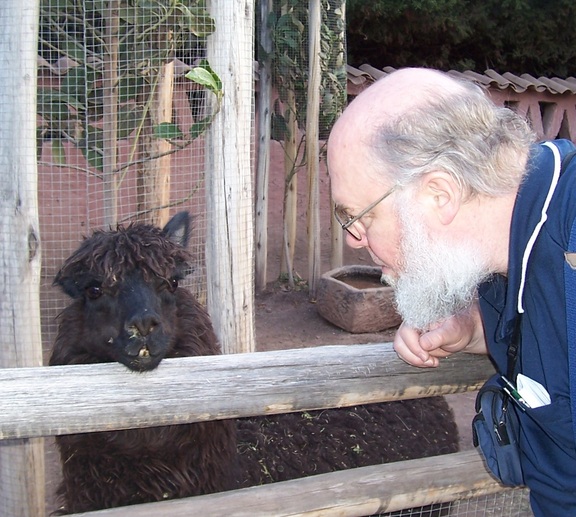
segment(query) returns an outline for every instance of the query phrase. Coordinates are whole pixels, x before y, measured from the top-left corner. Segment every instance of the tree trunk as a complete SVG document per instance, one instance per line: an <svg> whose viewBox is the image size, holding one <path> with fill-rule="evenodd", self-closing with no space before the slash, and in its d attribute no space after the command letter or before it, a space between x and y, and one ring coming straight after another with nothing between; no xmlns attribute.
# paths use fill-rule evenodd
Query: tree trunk
<svg viewBox="0 0 576 517"><path fill-rule="evenodd" d="M280 271L287 273L290 287L294 287L294 259L297 222L298 178L297 174L298 148L297 142L298 130L296 99L294 90L289 90L287 93L287 100L285 110L285 116L287 131L284 141L284 166L285 176L283 214L283 239Z"/></svg>
<svg viewBox="0 0 576 517"><path fill-rule="evenodd" d="M117 118L118 110L118 82L119 16L120 0L110 0L106 13L106 18L105 22L106 28L105 36L107 51L104 55L103 86L103 190L104 227L112 227L118 222L118 196L117 169L118 129L118 122Z"/></svg>
<svg viewBox="0 0 576 517"><path fill-rule="evenodd" d="M138 220L162 227L168 222L169 218L171 155L167 155L147 160L140 164L137 177L137 205ZM152 88L150 93L153 97L151 101L151 107L144 125L139 141L139 159L155 157L170 151L171 145L168 141L154 137L154 126L164 122L171 122L173 89L174 65L172 61L160 67L156 88Z"/></svg>
<svg viewBox="0 0 576 517"><path fill-rule="evenodd" d="M309 298L315 302L318 281L320 274L320 231L319 208L319 116L321 74L320 53L320 45L321 9L320 0L309 0L309 70L306 129L306 160L308 172L309 201L307 219L308 234Z"/></svg>
<svg viewBox="0 0 576 517"><path fill-rule="evenodd" d="M271 100L272 84L270 60L269 55L272 50L272 40L268 23L269 14L273 11L273 0L261 0L260 5L260 43L264 51L264 55L259 61L260 74L259 81L258 105L257 109L258 119L257 166L256 179L256 208L255 212L256 238L255 282L257 291L261 291L265 288L267 280L268 238L267 232L268 220L268 200L270 157L271 127Z"/></svg>

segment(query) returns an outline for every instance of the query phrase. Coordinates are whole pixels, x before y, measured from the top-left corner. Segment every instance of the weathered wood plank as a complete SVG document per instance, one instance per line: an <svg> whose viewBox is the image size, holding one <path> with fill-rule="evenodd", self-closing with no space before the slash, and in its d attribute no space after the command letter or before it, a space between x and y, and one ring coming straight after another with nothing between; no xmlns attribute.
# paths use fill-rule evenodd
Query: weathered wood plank
<svg viewBox="0 0 576 517"><path fill-rule="evenodd" d="M336 515L346 517L354 517L477 496L498 492L504 489L486 471L476 450L453 454L348 470L251 488L191 498L107 510L82 514L86 516L119 517L155 517L159 515L174 517L188 517L212 515L224 515L238 517L256 517L273 515L277 517L312 515L316 517Z"/></svg>
<svg viewBox="0 0 576 517"><path fill-rule="evenodd" d="M343 406L452 393L477 389L494 371L487 358L462 354L444 360L438 369L419 369L410 366L398 359L390 344L367 345L331 346L294 350L164 360L155 371L137 374L118 364L82 365L0 370L0 439L20 438L170 424Z"/></svg>
<svg viewBox="0 0 576 517"><path fill-rule="evenodd" d="M225 353L252 352L256 350L254 326L254 215L253 186L251 169L253 76L253 41L254 3L240 0L210 0L210 14L217 22L218 29L207 38L207 58L222 81L223 95L221 108L207 132L205 165L206 175L206 261L208 308L219 340ZM209 95L209 102L216 103L214 96Z"/></svg>
<svg viewBox="0 0 576 517"><path fill-rule="evenodd" d="M38 56L38 1L3 0L0 4L0 179L1 186L0 210L0 368L42 365L42 347L39 305L41 250L38 216L36 136L36 90L37 82L36 63ZM44 455L43 440L18 440L0 444L0 516L39 517L44 516Z"/></svg>

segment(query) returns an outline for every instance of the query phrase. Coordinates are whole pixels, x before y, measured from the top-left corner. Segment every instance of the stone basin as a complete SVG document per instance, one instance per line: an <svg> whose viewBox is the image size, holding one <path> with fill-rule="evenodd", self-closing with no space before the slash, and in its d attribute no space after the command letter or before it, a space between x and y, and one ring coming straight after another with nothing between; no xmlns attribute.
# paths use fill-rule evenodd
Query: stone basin
<svg viewBox="0 0 576 517"><path fill-rule="evenodd" d="M381 283L381 269L377 267L360 265L348 265L329 271L321 276L318 287L317 296L317 309L321 316L333 324L351 333L358 333L379 332L397 326L402 322L394 306L393 290L390 286Z"/></svg>

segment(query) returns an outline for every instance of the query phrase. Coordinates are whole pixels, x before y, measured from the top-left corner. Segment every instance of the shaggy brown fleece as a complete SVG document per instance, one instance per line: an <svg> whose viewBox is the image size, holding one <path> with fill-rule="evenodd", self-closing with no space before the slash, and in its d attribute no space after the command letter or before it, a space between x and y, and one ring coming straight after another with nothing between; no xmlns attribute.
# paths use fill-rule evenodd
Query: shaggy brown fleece
<svg viewBox="0 0 576 517"><path fill-rule="evenodd" d="M375 404L338 409L322 410L253 418L239 420L237 427L241 485L249 486L293 479L347 469L457 452L459 436L452 410L443 397L427 398ZM450 514L450 504L437 504L382 515L393 517L416 515L423 517L437 517Z"/></svg>
<svg viewBox="0 0 576 517"><path fill-rule="evenodd" d="M245 486L281 481L352 468L450 453L458 452L458 431L451 408L442 396L427 398L350 407L243 419L238 420L237 435L241 469L244 477L241 484Z"/></svg>

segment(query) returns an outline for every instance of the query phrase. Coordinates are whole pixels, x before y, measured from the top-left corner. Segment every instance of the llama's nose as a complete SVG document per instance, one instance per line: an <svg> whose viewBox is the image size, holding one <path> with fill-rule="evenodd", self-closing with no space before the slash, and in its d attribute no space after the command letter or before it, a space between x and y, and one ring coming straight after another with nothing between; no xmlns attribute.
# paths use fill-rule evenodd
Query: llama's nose
<svg viewBox="0 0 576 517"><path fill-rule="evenodd" d="M152 333L159 325L160 321L156 314L146 312L130 319L127 323L127 330L131 338L143 337Z"/></svg>

